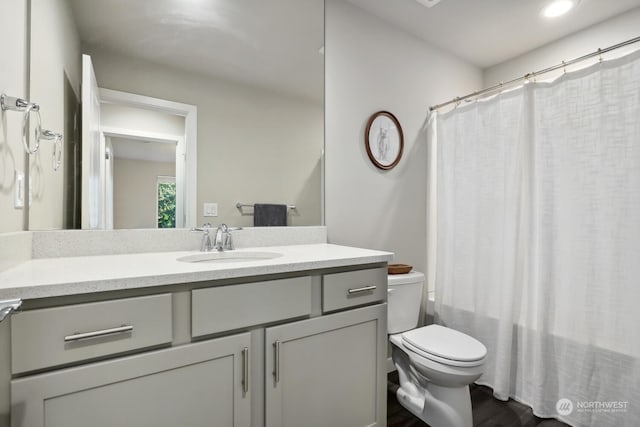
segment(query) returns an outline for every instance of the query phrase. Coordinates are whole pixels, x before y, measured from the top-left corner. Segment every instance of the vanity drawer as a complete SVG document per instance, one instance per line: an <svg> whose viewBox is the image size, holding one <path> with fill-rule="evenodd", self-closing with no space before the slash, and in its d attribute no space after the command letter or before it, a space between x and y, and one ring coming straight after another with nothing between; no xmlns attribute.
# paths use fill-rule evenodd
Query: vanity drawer
<svg viewBox="0 0 640 427"><path fill-rule="evenodd" d="M14 374L91 359L172 342L172 307L170 294L150 296L27 311L14 314L11 320L12 348L12 370Z"/></svg>
<svg viewBox="0 0 640 427"><path fill-rule="evenodd" d="M387 270L385 266L380 268L370 269L323 275L323 280L322 301L323 313L385 300L387 287Z"/></svg>
<svg viewBox="0 0 640 427"><path fill-rule="evenodd" d="M311 311L311 276L224 286L192 290L192 336L195 337L237 329L245 327L309 315Z"/></svg>

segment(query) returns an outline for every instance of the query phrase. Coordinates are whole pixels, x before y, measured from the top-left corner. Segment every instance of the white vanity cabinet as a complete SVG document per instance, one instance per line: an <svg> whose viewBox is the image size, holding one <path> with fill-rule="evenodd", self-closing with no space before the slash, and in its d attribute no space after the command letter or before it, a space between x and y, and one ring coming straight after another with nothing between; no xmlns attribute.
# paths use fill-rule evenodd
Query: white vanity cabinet
<svg viewBox="0 0 640 427"><path fill-rule="evenodd" d="M332 426L353 427L386 426L386 394L380 395L386 388L386 303L372 306L269 328L266 329L266 427L328 427Z"/></svg>
<svg viewBox="0 0 640 427"><path fill-rule="evenodd" d="M61 370L14 380L11 385L12 400L11 427L113 427L117 426L154 427L250 427L250 395L246 387L248 350L250 343L250 333L244 333L227 337Z"/></svg>
<svg viewBox="0 0 640 427"><path fill-rule="evenodd" d="M173 285L126 294L115 292L94 302L91 295L52 301L40 300L11 317L10 422L11 427L176 427L362 427L386 425L386 263L286 274Z"/></svg>

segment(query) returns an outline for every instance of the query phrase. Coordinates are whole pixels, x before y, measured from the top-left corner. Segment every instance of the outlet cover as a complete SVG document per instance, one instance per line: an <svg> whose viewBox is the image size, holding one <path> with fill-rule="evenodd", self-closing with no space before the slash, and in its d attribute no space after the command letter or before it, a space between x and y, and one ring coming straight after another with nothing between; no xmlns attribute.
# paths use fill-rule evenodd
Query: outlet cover
<svg viewBox="0 0 640 427"><path fill-rule="evenodd" d="M206 217L217 217L218 215L218 204L216 203L204 203L203 216Z"/></svg>

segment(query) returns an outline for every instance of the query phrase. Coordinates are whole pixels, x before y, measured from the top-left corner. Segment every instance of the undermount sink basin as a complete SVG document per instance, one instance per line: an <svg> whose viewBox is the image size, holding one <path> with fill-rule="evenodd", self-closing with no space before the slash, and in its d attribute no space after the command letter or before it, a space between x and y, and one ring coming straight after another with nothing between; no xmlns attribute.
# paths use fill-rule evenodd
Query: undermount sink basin
<svg viewBox="0 0 640 427"><path fill-rule="evenodd" d="M282 254L274 252L243 252L227 251L225 252L213 252L201 253L177 258L177 261L195 263L222 263L245 262L268 260L282 256Z"/></svg>

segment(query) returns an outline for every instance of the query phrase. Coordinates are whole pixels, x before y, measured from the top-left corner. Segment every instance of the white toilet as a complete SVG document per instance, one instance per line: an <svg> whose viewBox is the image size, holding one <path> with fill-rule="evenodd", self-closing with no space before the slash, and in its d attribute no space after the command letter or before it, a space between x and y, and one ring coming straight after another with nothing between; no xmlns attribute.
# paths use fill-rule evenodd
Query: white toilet
<svg viewBox="0 0 640 427"><path fill-rule="evenodd" d="M472 427L472 415L469 385L482 375L487 348L479 341L458 331L438 325L433 325L417 328L424 278L422 273L413 271L407 274L388 275L388 331L392 345L392 358L399 375L400 387L397 392L398 401L407 409L432 427Z"/></svg>

